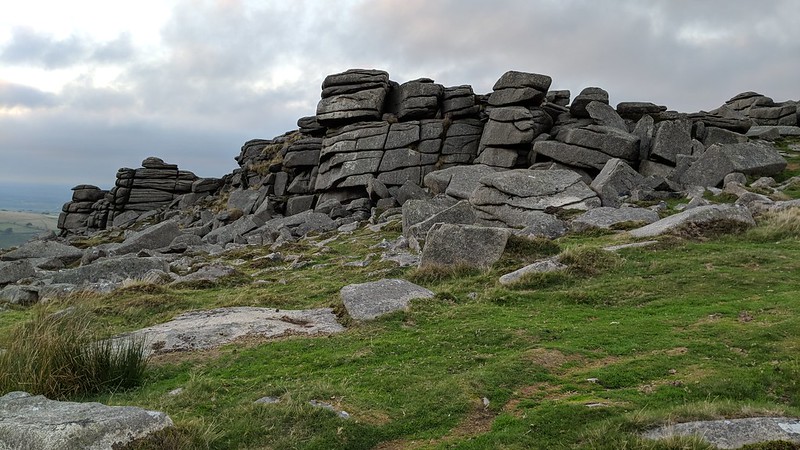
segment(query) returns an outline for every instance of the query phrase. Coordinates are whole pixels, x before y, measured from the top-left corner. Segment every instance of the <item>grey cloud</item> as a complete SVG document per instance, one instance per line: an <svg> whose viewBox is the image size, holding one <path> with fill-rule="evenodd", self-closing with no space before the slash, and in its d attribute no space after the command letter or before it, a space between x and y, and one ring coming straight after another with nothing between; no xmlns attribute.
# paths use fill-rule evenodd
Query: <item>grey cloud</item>
<svg viewBox="0 0 800 450"><path fill-rule="evenodd" d="M651 2L617 1L612 8L607 2L586 1L490 2L455 0L431 2L410 0L402 2L363 2L360 11L362 25L353 40L342 35L342 45L353 41L364 52L394 68L390 73L418 76L421 70L438 79L443 75L460 74L458 81L472 82L478 90L486 91L503 71L511 68L546 73L554 77L554 86L578 90L588 85L599 85L609 90L613 100L655 100L683 110L715 107L731 96L743 90L762 90L778 97L796 95L794 77L800 52L800 32L792 22L800 13L798 4L787 0L756 4L746 1L693 2L684 0ZM723 33L724 38L697 45L685 39L686 30ZM787 61L793 61L794 71L775 74L769 67ZM773 75L767 83L759 83L765 71ZM782 38L767 30L781 30Z"/></svg>
<svg viewBox="0 0 800 450"><path fill-rule="evenodd" d="M755 90L782 100L798 98L796 75L800 69L800 29L793 22L800 14L800 2L781 0L756 3L751 1L621 0L612 3L584 0L495 1L471 0L344 0L295 0L288 2L179 1L162 33L163 59L144 58L127 34L101 44L76 37L60 40L28 30L16 30L9 44L0 49L0 62L17 64L64 65L68 60L101 63L125 60L124 72L112 87L96 87L88 75L67 85L57 97L16 87L13 96L0 90L0 99L14 98L27 105L61 105L58 111L33 115L25 120L0 117L0 149L20 149L1 156L17 165L0 164L0 179L21 176L7 167L25 167L31 159L37 161L38 173L50 173L70 184L88 182L108 187L118 166L136 166L145 156L156 155L202 175L219 176L235 167L233 160L242 142L254 137L269 138L295 127L297 117L313 114L324 75L356 67L386 69L396 82L427 76L447 85L470 84L485 94L503 72L510 69L546 73L554 78L553 88L568 88L575 94L585 86L600 86L610 91L612 103L631 100L654 101L685 112L714 108L740 91ZM300 71L298 78L270 86L269 79L287 67Z"/></svg>
<svg viewBox="0 0 800 450"><path fill-rule="evenodd" d="M0 81L0 109L7 108L21 107L28 108L44 108L53 106L57 103L57 99L56 95L27 86Z"/></svg>
<svg viewBox="0 0 800 450"><path fill-rule="evenodd" d="M109 42L97 42L81 36L72 35L64 39L58 39L48 34L39 32L29 28L20 27L13 29L11 38L7 44L0 49L0 61L9 64L18 64L38 66L48 69L56 69L74 66L86 62L108 63L125 61L131 58L133 54L133 48L130 36L124 33L114 40Z"/></svg>

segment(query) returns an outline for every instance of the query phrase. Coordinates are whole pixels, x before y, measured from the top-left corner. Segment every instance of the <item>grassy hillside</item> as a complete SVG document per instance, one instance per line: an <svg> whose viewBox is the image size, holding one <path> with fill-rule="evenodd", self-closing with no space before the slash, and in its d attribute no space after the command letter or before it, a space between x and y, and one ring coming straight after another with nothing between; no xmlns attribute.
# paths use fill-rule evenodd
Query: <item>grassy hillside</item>
<svg viewBox="0 0 800 450"><path fill-rule="evenodd" d="M58 216L56 215L31 212L24 212L0 210L0 249L17 246L47 231L57 231L57 226Z"/></svg>
<svg viewBox="0 0 800 450"><path fill-rule="evenodd" d="M284 255L299 255L300 269L255 259L271 250L252 246L221 257L242 273L216 285L185 286L179 289L138 284L105 296L77 296L60 303L0 312L0 337L44 308L51 312L70 305L84 309L99 332L111 335L163 322L186 310L227 306L255 306L285 309L332 306L340 312L348 331L331 337L289 337L267 341L251 339L210 351L159 356L152 361L142 388L83 398L110 404L135 405L167 412L177 425L127 449L402 449L707 448L693 439L654 443L638 439L637 432L655 424L695 419L765 415L800 415L800 208L777 215L759 217L759 226L739 235L713 236L692 230L691 236L663 236L657 245L608 253L599 248L628 241L624 235L600 233L566 236L553 242L514 240L497 266L487 271L419 271L381 262L375 244L399 236L397 223L377 233L366 229L339 236L323 248L316 244L335 235L318 236L280 249ZM343 285L390 277L405 278L435 291L435 299L414 302L410 309L367 323L354 323L346 317L337 293ZM499 285L498 277L535 259L561 252L571 264L570 271L529 277L513 287ZM328 402L352 415L348 420L307 404L312 399ZM278 404L254 404L264 395L281 398ZM367 267L344 266L345 262L372 260Z"/></svg>
<svg viewBox="0 0 800 450"><path fill-rule="evenodd" d="M509 288L498 285L498 276L556 248L539 242L519 246L526 251L509 252L499 266L488 272L435 273L398 269L378 261L365 268L342 267L341 263L367 257L372 245L393 234L364 231L337 239L325 253L309 242L288 249L310 263L302 269L267 271L253 261L240 266L246 275L219 286L177 290L148 286L132 287L108 296L75 298L67 302L88 309L109 334L162 322L187 309L240 305L288 308L341 305L336 292L344 284L388 277L406 277L437 292L435 300L415 303L411 309L371 323L354 324L342 335L320 338L291 337L269 342L248 341L207 352L161 356L152 363L146 384L140 389L87 399L116 404L130 404L167 411L176 422L176 429L158 436L151 448L345 448L557 448L561 447L618 448L644 445L631 432L668 419L789 413L800 414L800 364L798 360L800 299L800 241L797 234L783 235L767 224L745 234L700 241L666 237L657 247L625 250L618 257L590 250L619 240L616 236L566 237L556 243L580 262L570 273L527 279L523 284ZM352 414L350 421L307 405L311 398L330 402ZM32 315L32 310L15 310L0 314L0 332ZM248 261L267 250L250 249L225 258ZM256 399L269 395L282 398L277 405L253 404ZM173 396L167 394L178 387L184 392ZM249 279L266 281L255 286Z"/></svg>

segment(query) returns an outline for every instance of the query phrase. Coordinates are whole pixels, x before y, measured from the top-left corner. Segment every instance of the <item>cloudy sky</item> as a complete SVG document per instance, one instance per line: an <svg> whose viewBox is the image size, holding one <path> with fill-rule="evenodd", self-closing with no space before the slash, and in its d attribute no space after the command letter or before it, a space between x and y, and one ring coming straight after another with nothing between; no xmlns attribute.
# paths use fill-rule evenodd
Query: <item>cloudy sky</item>
<svg viewBox="0 0 800 450"><path fill-rule="evenodd" d="M600 86L609 91L612 105L622 101L652 101L683 112L714 109L740 91L755 90L779 100L800 99L800 1L682 0L282 0L152 0L122 1L94 0L25 0L0 3L0 182L68 185L91 183L110 189L118 167L138 167L143 158L153 155L203 176L220 176L233 170L240 145L250 138L270 138L295 127L296 118L314 113L324 75L356 67L385 69L398 82L426 76L446 85L472 84L478 93L487 93L500 74L511 69L552 75L554 89L572 89L573 96L585 86Z"/></svg>

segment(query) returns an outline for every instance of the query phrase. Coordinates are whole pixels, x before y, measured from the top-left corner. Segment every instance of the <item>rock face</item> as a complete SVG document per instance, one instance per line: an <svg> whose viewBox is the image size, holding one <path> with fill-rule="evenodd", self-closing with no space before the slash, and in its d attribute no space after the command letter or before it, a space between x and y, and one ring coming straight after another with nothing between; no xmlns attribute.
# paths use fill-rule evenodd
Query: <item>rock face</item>
<svg viewBox="0 0 800 450"><path fill-rule="evenodd" d="M171 419L162 412L150 411L135 407L106 406L99 403L78 403L53 401L41 396L35 396L22 392L12 392L0 398L0 449L55 450L71 450L75 449L98 450L109 450L173 425Z"/></svg>
<svg viewBox="0 0 800 450"><path fill-rule="evenodd" d="M147 350L153 353L162 353L208 349L229 343L244 337L255 337L270 338L293 334L314 335L338 333L345 329L338 323L331 309L297 310L277 310L273 308L234 307L184 313L169 322L143 329L119 337L123 339L144 337Z"/></svg>
<svg viewBox="0 0 800 450"><path fill-rule="evenodd" d="M340 290L340 296L349 315L356 320L370 320L395 311L407 309L410 300L432 298L434 293L417 285L401 279L384 279L379 281L345 286Z"/></svg>

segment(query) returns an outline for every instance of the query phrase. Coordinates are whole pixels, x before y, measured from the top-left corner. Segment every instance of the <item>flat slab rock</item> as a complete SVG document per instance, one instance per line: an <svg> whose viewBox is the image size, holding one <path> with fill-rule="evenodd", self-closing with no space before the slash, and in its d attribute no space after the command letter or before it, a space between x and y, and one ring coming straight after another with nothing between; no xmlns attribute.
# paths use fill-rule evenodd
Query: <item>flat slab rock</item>
<svg viewBox="0 0 800 450"><path fill-rule="evenodd" d="M754 226L755 222L751 214L747 208L724 204L713 204L715 205L699 206L665 218L640 228L629 231L630 235L636 237L653 237L671 232L688 225L700 225L713 223L719 221L726 221L740 224L743 226Z"/></svg>
<svg viewBox="0 0 800 450"><path fill-rule="evenodd" d="M408 281L400 279L384 279L379 281L345 286L340 291L340 295L346 309L351 317L356 320L370 320L392 312L406 309L411 300L416 299L432 298L435 294L429 290Z"/></svg>
<svg viewBox="0 0 800 450"><path fill-rule="evenodd" d="M328 308L305 310L281 310L270 308L242 307L233 307L189 312L180 315L172 321L146 328L116 338L144 338L146 347L151 354L207 349L223 345L244 337L261 337L268 338L299 334L308 335L332 334L344 331L343 327L338 323L332 309Z"/></svg>
<svg viewBox="0 0 800 450"><path fill-rule="evenodd" d="M654 440L663 439L675 436L686 436L697 435L716 447L723 449L734 449L750 444L773 441L785 441L800 444L800 419L780 417L761 417L725 420L701 421L681 423L654 429L642 434L645 438Z"/></svg>
<svg viewBox="0 0 800 450"><path fill-rule="evenodd" d="M109 406L98 403L85 403L61 402L47 399L43 396L33 396L24 392L12 392L0 397L0 450L72 450L76 449L97 450L110 450L117 445L123 445L135 439L142 438L154 432L173 425L172 421L165 413L127 406Z"/></svg>

